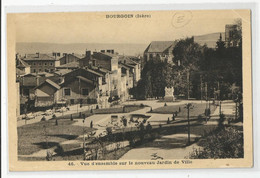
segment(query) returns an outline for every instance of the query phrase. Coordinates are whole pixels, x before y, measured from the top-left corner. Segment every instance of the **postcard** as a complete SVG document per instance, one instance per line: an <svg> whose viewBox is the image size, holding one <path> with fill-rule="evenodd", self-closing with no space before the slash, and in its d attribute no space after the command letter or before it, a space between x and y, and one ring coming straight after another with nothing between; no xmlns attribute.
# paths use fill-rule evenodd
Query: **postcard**
<svg viewBox="0 0 260 178"><path fill-rule="evenodd" d="M253 167L251 52L251 12L248 8L239 10L193 10L78 12L18 13L7 13L8 103L9 171L88 170L154 169L207 168Z"/></svg>

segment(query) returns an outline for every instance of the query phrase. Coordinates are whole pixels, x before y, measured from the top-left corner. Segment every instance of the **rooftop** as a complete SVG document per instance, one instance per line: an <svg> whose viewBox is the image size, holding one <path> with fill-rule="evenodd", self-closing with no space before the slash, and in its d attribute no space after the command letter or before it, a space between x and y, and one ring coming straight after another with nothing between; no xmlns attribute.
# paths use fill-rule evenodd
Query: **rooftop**
<svg viewBox="0 0 260 178"><path fill-rule="evenodd" d="M49 79L46 79L43 83L36 87L35 89L39 88L46 83L47 83L57 89L57 90L60 89L60 86L56 83Z"/></svg>
<svg viewBox="0 0 260 178"><path fill-rule="evenodd" d="M19 75L24 75L26 73L18 68L16 68L16 74Z"/></svg>
<svg viewBox="0 0 260 178"><path fill-rule="evenodd" d="M148 53L155 52L163 52L172 46L176 44L176 42L174 41L152 41L146 49L145 52L150 52Z"/></svg>
<svg viewBox="0 0 260 178"><path fill-rule="evenodd" d="M72 71L71 69L60 69L54 72L54 73L59 75L62 76Z"/></svg>
<svg viewBox="0 0 260 178"><path fill-rule="evenodd" d="M55 61L55 58L54 57L47 54L36 53L34 54L26 54L23 58L24 61L38 60Z"/></svg>
<svg viewBox="0 0 260 178"><path fill-rule="evenodd" d="M60 68L68 68L66 69L73 68L79 68L79 63L77 62L70 62L72 63L68 63L55 67L59 69Z"/></svg>
<svg viewBox="0 0 260 178"><path fill-rule="evenodd" d="M90 80L82 76L76 76L76 78L77 78L91 84L93 84L93 81Z"/></svg>
<svg viewBox="0 0 260 178"><path fill-rule="evenodd" d="M18 64L17 67L19 68L23 68L30 67L30 65L26 63L26 62L19 58L16 60L18 60Z"/></svg>

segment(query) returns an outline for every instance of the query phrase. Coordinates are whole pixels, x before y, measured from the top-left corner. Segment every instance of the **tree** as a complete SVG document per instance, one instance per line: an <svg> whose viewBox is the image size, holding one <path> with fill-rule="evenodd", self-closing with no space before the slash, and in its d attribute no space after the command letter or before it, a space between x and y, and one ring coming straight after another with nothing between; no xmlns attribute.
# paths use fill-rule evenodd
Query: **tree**
<svg viewBox="0 0 260 178"><path fill-rule="evenodd" d="M222 52L223 52L223 51L225 48L225 43L226 42L222 41L222 36L220 32L220 36L219 39L216 43L216 47L217 51Z"/></svg>
<svg viewBox="0 0 260 178"><path fill-rule="evenodd" d="M194 38L192 37L193 38L188 38L178 41L176 45L173 50L174 57L172 61L176 64L180 64L181 65L177 65L173 68L174 76L174 83L175 91L177 95L183 95L187 97L185 98L197 96L196 91L196 87L194 88L193 86L198 86L199 82L196 77L191 77L197 72L200 70L201 61L206 61L204 55L206 47L207 46L201 46L197 43L194 42Z"/></svg>
<svg viewBox="0 0 260 178"><path fill-rule="evenodd" d="M173 86L173 77L172 68L171 64L168 63L157 58L147 62L144 67L141 74L141 79L138 83L136 88L132 89L131 92L134 92L134 96L138 99L145 99L149 97L157 97L155 98L163 97L165 94L164 88Z"/></svg>

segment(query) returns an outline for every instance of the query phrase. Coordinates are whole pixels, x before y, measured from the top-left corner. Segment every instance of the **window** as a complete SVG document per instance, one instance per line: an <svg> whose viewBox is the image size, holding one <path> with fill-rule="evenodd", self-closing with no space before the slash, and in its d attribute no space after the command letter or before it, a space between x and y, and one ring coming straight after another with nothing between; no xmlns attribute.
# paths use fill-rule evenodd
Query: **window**
<svg viewBox="0 0 260 178"><path fill-rule="evenodd" d="M50 62L50 66L53 66L53 64L54 63Z"/></svg>
<svg viewBox="0 0 260 178"><path fill-rule="evenodd" d="M64 91L64 95L66 96L70 96L71 95L71 91L70 88L65 88Z"/></svg>
<svg viewBox="0 0 260 178"><path fill-rule="evenodd" d="M39 68L39 72L42 72L41 68L40 70Z"/></svg>
<svg viewBox="0 0 260 178"><path fill-rule="evenodd" d="M87 88L83 88L82 91L82 95L89 95L89 92Z"/></svg>
<svg viewBox="0 0 260 178"><path fill-rule="evenodd" d="M45 69L45 72L49 72L49 70L47 69Z"/></svg>
<svg viewBox="0 0 260 178"><path fill-rule="evenodd" d="M40 66L43 64L40 62L37 64Z"/></svg>
<svg viewBox="0 0 260 178"><path fill-rule="evenodd" d="M33 62L33 66L36 66L36 64L37 63Z"/></svg>
<svg viewBox="0 0 260 178"><path fill-rule="evenodd" d="M46 62L43 64L46 66L49 64Z"/></svg>
<svg viewBox="0 0 260 178"><path fill-rule="evenodd" d="M33 73L36 73L36 69L33 69Z"/></svg>

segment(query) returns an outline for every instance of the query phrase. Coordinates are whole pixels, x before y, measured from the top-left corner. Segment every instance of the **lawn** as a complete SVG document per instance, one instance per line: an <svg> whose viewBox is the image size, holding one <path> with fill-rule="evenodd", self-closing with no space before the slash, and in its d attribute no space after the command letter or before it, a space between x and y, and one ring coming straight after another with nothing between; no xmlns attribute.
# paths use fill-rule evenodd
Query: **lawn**
<svg viewBox="0 0 260 178"><path fill-rule="evenodd" d="M123 107L124 106L119 107L115 107L100 109L95 109L81 112L81 116L80 118L80 113L76 113L72 114L72 118L75 119L82 118L82 115L85 115L85 117L88 117L94 114L106 114L123 113L127 113L132 112L137 110L142 109L146 106L143 105L126 105ZM69 114L58 117L58 118L63 119L69 119L71 118L71 114L67 115Z"/></svg>
<svg viewBox="0 0 260 178"><path fill-rule="evenodd" d="M82 135L83 130L83 126L72 125L72 124L77 121L65 120L58 120L58 125L56 125L56 121L54 120L47 120L49 121L44 121L32 124L25 125L17 128L18 132L18 155L29 155L42 149L44 149L56 146L61 142L68 140L76 139L79 135ZM85 128L86 131L92 130L89 128Z"/></svg>
<svg viewBox="0 0 260 178"><path fill-rule="evenodd" d="M146 106L140 105L126 105L123 107L124 106L120 107L111 108L99 109L93 110L93 113L98 114L106 114L121 113L127 113L135 111L141 109L142 109Z"/></svg>
<svg viewBox="0 0 260 178"><path fill-rule="evenodd" d="M166 106L154 109L154 110L150 112L153 113L168 114L172 114L176 112L176 111L178 112L178 116L176 117L187 117L187 108L186 110L185 105L174 105L172 106ZM190 108L190 117L195 117L205 113L206 104L204 103L192 103L193 106L191 110ZM216 107L215 105L211 105L211 113L213 113L215 111ZM180 111L179 113L179 109L180 107Z"/></svg>

